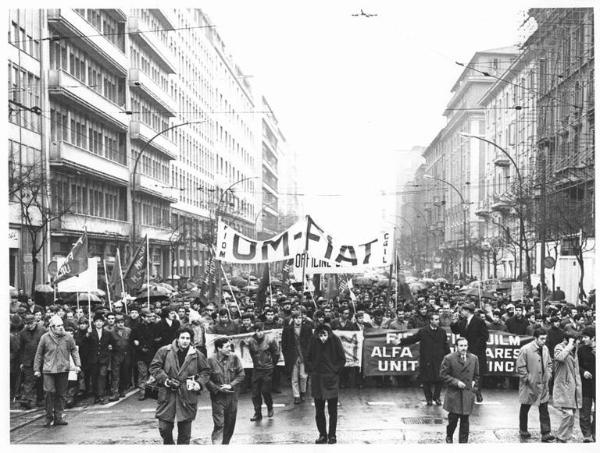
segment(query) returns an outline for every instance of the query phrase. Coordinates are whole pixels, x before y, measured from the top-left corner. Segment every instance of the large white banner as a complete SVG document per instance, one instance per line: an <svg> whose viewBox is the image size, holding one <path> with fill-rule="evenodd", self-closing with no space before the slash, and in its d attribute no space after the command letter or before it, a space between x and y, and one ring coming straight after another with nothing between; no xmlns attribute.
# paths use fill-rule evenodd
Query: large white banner
<svg viewBox="0 0 600 453"><path fill-rule="evenodd" d="M339 267L341 273L353 273L352 268L362 268L361 273L365 268L389 265L392 261L393 245L391 232L387 231L375 235L369 242L348 244L341 242L325 232L315 224L311 217L307 216L305 220L299 221L283 232L267 240L257 240L246 237L223 222L219 220L216 250L216 259L227 262L254 264L294 259L295 265L297 260L304 260L304 266L313 270L306 273L329 273L323 270Z"/></svg>
<svg viewBox="0 0 600 453"><path fill-rule="evenodd" d="M86 292L92 290L98 289L97 282L97 264L100 258L96 257L92 258L88 258L88 268L77 276L71 277L59 282L57 288L58 292ZM66 258L58 257L60 258L56 258L59 270Z"/></svg>

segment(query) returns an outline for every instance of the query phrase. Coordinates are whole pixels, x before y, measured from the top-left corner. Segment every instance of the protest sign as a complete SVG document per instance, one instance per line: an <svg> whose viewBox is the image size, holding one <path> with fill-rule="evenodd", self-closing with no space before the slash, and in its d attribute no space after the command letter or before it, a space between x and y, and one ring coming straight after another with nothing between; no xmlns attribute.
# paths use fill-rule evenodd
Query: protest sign
<svg viewBox="0 0 600 453"><path fill-rule="evenodd" d="M340 338L343 347L346 355L346 367L357 367L361 366L362 359L363 337L362 331L346 331L336 330L332 332Z"/></svg>
<svg viewBox="0 0 600 453"><path fill-rule="evenodd" d="M511 287L511 301L521 301L523 297L524 289L524 287L523 282L512 282Z"/></svg>
<svg viewBox="0 0 600 453"><path fill-rule="evenodd" d="M367 376L378 375L408 375L418 373L419 365L419 343L408 346L395 346L395 340L412 335L419 329L413 329L406 332L401 332L393 330L368 330L364 331L363 356L363 374ZM532 341L534 337L522 335L514 335L506 332L490 331L490 336L487 345L486 352L488 375L501 376L516 376L515 366L520 347ZM449 344L451 351L455 351L458 336L445 329L448 334Z"/></svg>
<svg viewBox="0 0 600 453"><path fill-rule="evenodd" d="M255 240L243 235L220 220L218 224L217 244L216 251L218 260L232 263L253 264L280 261L291 259L305 261L298 263L305 267L313 267L325 269L329 267L344 267L344 273L350 273L353 266L386 266L390 264L393 246L391 233L388 231L377 234L370 241L347 244L335 239L318 227L311 217L307 215L305 219L296 223L283 232L267 240ZM305 269L306 273L325 273L323 272L309 271ZM330 266L323 265L322 261L330 263Z"/></svg>

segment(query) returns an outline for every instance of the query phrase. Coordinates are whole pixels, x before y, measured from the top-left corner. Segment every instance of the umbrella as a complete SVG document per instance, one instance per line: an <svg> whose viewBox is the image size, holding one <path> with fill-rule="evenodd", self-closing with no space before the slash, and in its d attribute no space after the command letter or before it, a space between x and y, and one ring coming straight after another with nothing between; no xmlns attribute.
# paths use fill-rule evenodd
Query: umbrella
<svg viewBox="0 0 600 453"><path fill-rule="evenodd" d="M49 285L43 284L39 284L35 286L35 290L36 292L45 293L53 293L54 291L53 287Z"/></svg>
<svg viewBox="0 0 600 453"><path fill-rule="evenodd" d="M372 279L368 277L358 277L354 279L353 278L353 282L358 285L369 285L372 283Z"/></svg>
<svg viewBox="0 0 600 453"><path fill-rule="evenodd" d="M79 292L77 293L72 293L67 296L65 300L69 302L76 302L77 298L77 294L79 294L79 299L80 303L87 302L88 300L88 293L86 292ZM89 294L89 298L90 302L102 302L102 299L97 295L91 292Z"/></svg>
<svg viewBox="0 0 600 453"><path fill-rule="evenodd" d="M443 278L436 278L435 281L437 283L448 283L447 279Z"/></svg>
<svg viewBox="0 0 600 453"><path fill-rule="evenodd" d="M471 296L479 296L483 297L492 298L494 297L493 293L484 290L480 290L477 288L466 288L460 290L464 295Z"/></svg>
<svg viewBox="0 0 600 453"><path fill-rule="evenodd" d="M408 284L411 291L411 292L415 292L426 289L427 287L427 285L422 282L417 281L417 282L410 283Z"/></svg>
<svg viewBox="0 0 600 453"><path fill-rule="evenodd" d="M270 282L271 286L277 287L281 287L282 286L282 282L280 280L276 279L272 279Z"/></svg>
<svg viewBox="0 0 600 453"><path fill-rule="evenodd" d="M239 276L235 276L230 279L230 283L238 287L242 287L246 285L247 285L248 280L240 277Z"/></svg>
<svg viewBox="0 0 600 453"><path fill-rule="evenodd" d="M150 297L168 297L173 292L166 288L158 285L150 285ZM136 298L148 297L148 292L147 285L143 285L141 293Z"/></svg>
<svg viewBox="0 0 600 453"><path fill-rule="evenodd" d="M89 293L102 297L106 296L106 292L100 289L94 289L89 291L91 292Z"/></svg>
<svg viewBox="0 0 600 453"><path fill-rule="evenodd" d="M173 292L176 292L176 289L171 285L165 282L160 282L162 283L158 283L158 285L167 289Z"/></svg>
<svg viewBox="0 0 600 453"><path fill-rule="evenodd" d="M9 286L9 294L11 298L17 297L18 295L18 290L12 286Z"/></svg>
<svg viewBox="0 0 600 453"><path fill-rule="evenodd" d="M235 293L239 293L240 291L241 290L237 287L233 285L231 285L231 290L225 283L223 286L223 291L226 291Z"/></svg>

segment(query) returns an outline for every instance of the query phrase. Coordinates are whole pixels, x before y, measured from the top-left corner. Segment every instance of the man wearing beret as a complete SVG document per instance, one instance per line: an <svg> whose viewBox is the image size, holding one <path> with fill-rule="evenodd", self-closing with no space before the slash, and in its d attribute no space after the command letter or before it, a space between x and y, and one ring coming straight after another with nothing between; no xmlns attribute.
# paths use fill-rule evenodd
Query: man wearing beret
<svg viewBox="0 0 600 453"><path fill-rule="evenodd" d="M467 303L462 306L461 311L461 319L451 323L451 328L452 332L466 338L468 342L468 351L476 355L478 359L479 369L478 375L482 378L487 373L486 354L486 343L489 337L489 333L486 325L483 319L474 315L475 311L475 305L471 303ZM477 402L482 402L483 398L481 392L481 384L476 387L476 394Z"/></svg>

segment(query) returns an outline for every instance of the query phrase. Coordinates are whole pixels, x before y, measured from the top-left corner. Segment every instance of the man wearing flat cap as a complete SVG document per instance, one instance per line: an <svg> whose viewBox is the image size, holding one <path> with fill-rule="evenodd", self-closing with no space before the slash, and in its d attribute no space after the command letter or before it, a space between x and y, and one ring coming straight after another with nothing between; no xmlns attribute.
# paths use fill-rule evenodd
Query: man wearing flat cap
<svg viewBox="0 0 600 453"><path fill-rule="evenodd" d="M486 352L486 343L489 337L489 333L485 321L478 316L475 316L475 305L472 303L466 303L461 308L461 319L455 322L451 323L451 328L452 332L466 338L468 342L468 351L477 356L479 364L479 375L481 380L484 375L487 374ZM483 398L481 392L481 384L476 390L477 402L482 402Z"/></svg>

